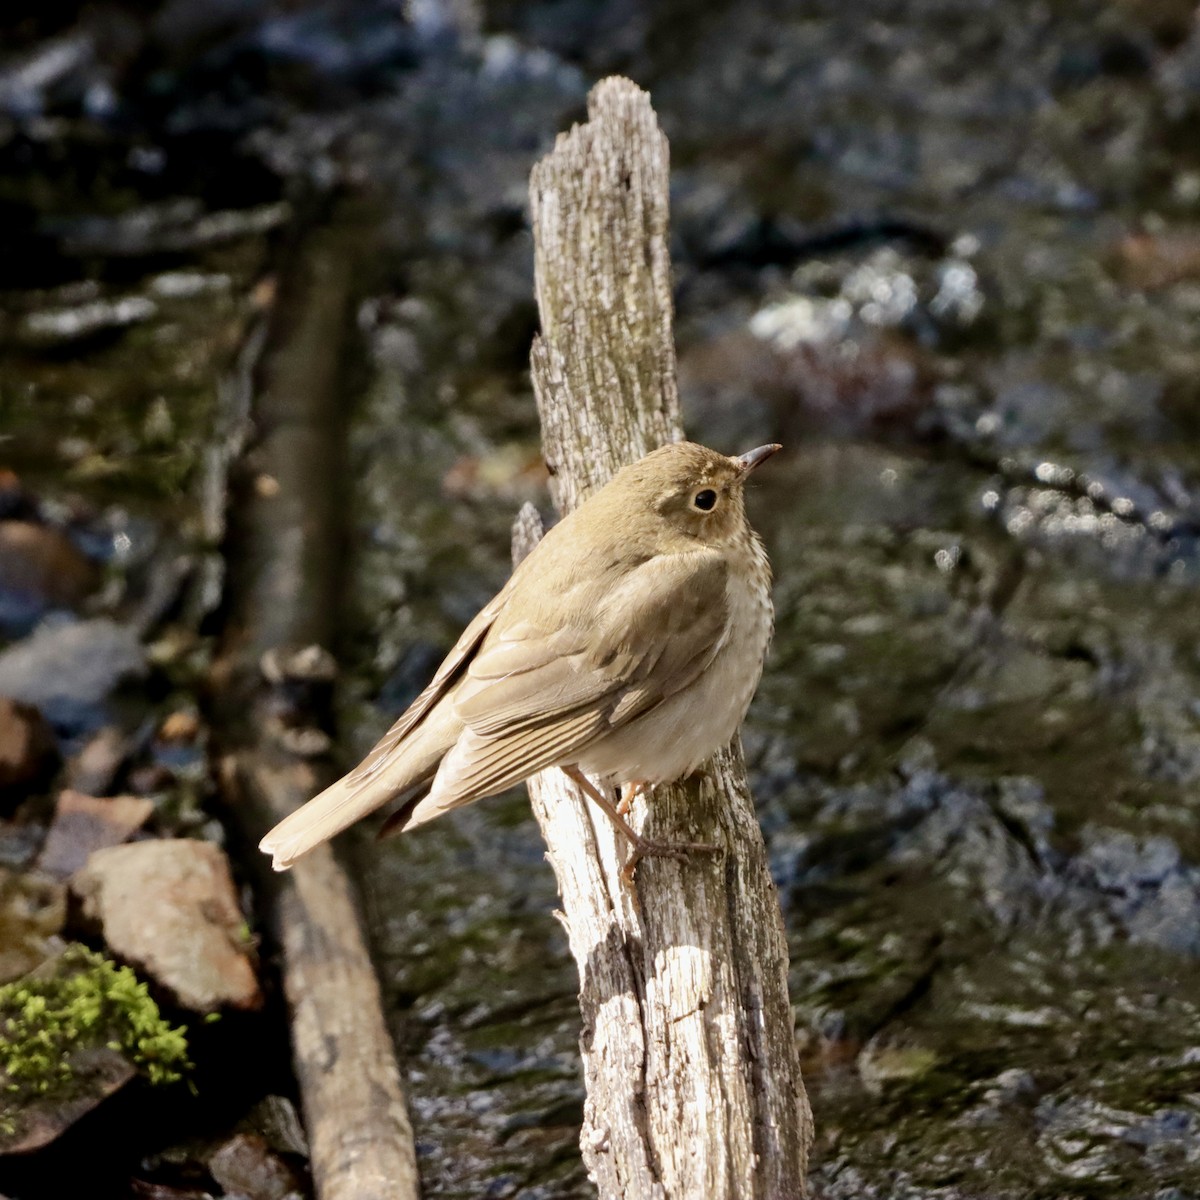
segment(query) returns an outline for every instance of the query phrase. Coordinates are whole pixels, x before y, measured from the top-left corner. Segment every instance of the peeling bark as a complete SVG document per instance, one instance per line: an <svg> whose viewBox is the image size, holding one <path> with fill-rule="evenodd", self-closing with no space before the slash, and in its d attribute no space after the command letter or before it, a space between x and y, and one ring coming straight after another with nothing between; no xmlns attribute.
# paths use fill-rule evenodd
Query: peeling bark
<svg viewBox="0 0 1200 1200"><path fill-rule="evenodd" d="M657 839L716 842L721 853L693 856L687 864L651 859L640 863L635 894L618 877L625 849L606 818L556 770L530 780L530 794L559 884L570 947L580 970L586 1105L581 1143L584 1160L604 1200L786 1200L802 1196L812 1121L799 1071L787 985L787 947L782 918L748 787L738 740L691 778L634 805L634 825ZM532 349L533 378L556 504L568 512L624 464L684 435L676 379L668 248L668 147L646 95L625 79L599 83L589 98L589 122L564 135L532 173L536 282L543 331ZM521 558L542 534L536 512L527 506L514 528L514 553Z"/></svg>

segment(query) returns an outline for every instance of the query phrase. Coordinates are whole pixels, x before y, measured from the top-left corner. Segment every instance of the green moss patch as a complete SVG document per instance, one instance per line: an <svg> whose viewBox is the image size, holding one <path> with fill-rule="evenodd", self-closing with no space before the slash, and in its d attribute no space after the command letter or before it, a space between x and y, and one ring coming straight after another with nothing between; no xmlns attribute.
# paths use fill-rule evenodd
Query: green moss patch
<svg viewBox="0 0 1200 1200"><path fill-rule="evenodd" d="M129 967L122 967L81 945L72 945L46 970L0 987L0 1123L0 1133L8 1137L17 1129L22 1109L78 1099L81 1063L93 1061L97 1050L119 1055L153 1084L176 1083L190 1067L186 1027L172 1027L161 1015L147 988Z"/></svg>

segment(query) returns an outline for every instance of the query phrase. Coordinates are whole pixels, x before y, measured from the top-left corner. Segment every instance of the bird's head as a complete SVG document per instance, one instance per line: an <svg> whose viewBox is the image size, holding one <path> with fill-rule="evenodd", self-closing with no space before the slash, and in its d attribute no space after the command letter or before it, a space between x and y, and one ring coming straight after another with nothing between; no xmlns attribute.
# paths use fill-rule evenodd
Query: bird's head
<svg viewBox="0 0 1200 1200"><path fill-rule="evenodd" d="M728 456L694 443L684 442L667 444L621 471L609 486L624 498L633 519L644 513L672 535L717 545L742 537L747 527L743 495L744 485L754 469L781 448L778 444L763 445L739 456Z"/></svg>

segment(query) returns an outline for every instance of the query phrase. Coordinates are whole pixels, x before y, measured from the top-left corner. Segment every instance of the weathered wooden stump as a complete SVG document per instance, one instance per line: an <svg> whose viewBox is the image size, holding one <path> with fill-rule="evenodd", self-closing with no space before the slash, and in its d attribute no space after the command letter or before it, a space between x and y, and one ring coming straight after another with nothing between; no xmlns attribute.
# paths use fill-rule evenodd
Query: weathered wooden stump
<svg viewBox="0 0 1200 1200"><path fill-rule="evenodd" d="M787 947L781 915L737 740L685 783L655 789L651 799L635 806L634 821L654 837L717 843L722 853L694 856L687 864L647 859L637 868L636 895L620 881L621 851L608 820L556 770L532 780L529 789L563 899L563 920L580 973L586 1103L581 1150L603 1200L783 1200L803 1196L811 1120L797 1059L787 981ZM543 331L532 350L533 377L555 502L567 512L626 463L683 434L676 378L668 247L668 148L646 94L626 79L610 78L590 93L589 122L559 137L555 150L535 167L531 178L537 293ZM527 507L514 530L514 553L525 554L541 533L536 511Z"/></svg>

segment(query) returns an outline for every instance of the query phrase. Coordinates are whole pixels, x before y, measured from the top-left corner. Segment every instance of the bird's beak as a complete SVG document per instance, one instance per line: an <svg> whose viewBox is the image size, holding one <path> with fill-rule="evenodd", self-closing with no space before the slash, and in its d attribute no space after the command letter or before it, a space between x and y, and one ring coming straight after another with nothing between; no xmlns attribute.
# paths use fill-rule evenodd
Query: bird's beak
<svg viewBox="0 0 1200 1200"><path fill-rule="evenodd" d="M737 460L741 467L743 475L747 475L783 447L779 444L767 444L754 449L739 456Z"/></svg>

